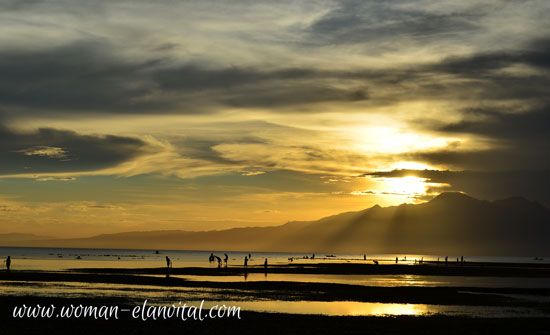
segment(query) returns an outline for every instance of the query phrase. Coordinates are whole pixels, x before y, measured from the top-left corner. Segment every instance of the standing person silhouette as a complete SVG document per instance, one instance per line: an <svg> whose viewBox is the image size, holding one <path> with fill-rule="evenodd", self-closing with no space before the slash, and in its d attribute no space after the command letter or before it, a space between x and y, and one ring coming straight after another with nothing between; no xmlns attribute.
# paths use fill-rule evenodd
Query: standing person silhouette
<svg viewBox="0 0 550 335"><path fill-rule="evenodd" d="M267 270L268 265L268 261L266 257L264 263L264 269Z"/></svg>
<svg viewBox="0 0 550 335"><path fill-rule="evenodd" d="M5 262L6 264L6 271L8 272L10 271L11 263L11 257L9 256L8 255Z"/></svg>
<svg viewBox="0 0 550 335"><path fill-rule="evenodd" d="M169 278L170 276L170 268L172 267L172 263L171 259L167 256L165 257L166 261L166 278Z"/></svg>
<svg viewBox="0 0 550 335"><path fill-rule="evenodd" d="M228 258L229 258L227 253L224 253L224 261L226 268L228 264Z"/></svg>
<svg viewBox="0 0 550 335"><path fill-rule="evenodd" d="M244 267L246 268L248 264L248 258L249 257L245 256L244 261Z"/></svg>

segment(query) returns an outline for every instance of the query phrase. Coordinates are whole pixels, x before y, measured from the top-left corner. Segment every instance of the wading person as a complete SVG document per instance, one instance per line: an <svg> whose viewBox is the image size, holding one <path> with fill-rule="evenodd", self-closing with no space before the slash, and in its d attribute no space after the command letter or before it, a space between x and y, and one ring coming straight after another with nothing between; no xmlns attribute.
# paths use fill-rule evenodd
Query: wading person
<svg viewBox="0 0 550 335"><path fill-rule="evenodd" d="M9 256L8 255L5 262L6 264L6 271L8 272L10 271L11 263L11 257Z"/></svg>
<svg viewBox="0 0 550 335"><path fill-rule="evenodd" d="M169 278L170 274L170 268L172 267L172 263L171 259L167 256L165 257L166 261L166 278Z"/></svg>
<svg viewBox="0 0 550 335"><path fill-rule="evenodd" d="M246 268L248 264L248 258L249 257L245 256L244 261L244 267Z"/></svg>

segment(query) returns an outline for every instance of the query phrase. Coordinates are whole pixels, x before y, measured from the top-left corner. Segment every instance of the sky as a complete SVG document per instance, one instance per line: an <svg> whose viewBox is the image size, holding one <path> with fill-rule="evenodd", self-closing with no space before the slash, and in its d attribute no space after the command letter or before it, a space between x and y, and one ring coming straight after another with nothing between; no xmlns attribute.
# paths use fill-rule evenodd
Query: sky
<svg viewBox="0 0 550 335"><path fill-rule="evenodd" d="M328 215L371 207L423 202L444 191L460 191L488 201L517 195L550 206L550 26L548 1L209 1L78 1L0 0L0 233L17 232L63 237L74 237L135 230L209 230L235 227L279 225L292 220L314 220Z"/></svg>

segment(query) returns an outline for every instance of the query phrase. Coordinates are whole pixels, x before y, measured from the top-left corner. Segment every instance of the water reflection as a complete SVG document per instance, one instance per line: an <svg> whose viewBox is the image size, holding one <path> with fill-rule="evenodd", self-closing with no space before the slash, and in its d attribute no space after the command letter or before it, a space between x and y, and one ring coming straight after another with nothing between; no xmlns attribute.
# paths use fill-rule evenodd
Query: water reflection
<svg viewBox="0 0 550 335"><path fill-rule="evenodd" d="M422 316L437 315L459 316L492 318L515 317L549 317L548 313L531 308L517 307L489 306L464 306L460 305L450 306L440 305L418 304L377 303L363 302L337 301L326 302L310 301L288 301L266 300L264 301L222 301L227 305L235 305L240 307L244 311L249 311L292 314L324 315L333 316L396 316L403 315ZM221 302L205 302L207 308L213 305L219 305Z"/></svg>
<svg viewBox="0 0 550 335"><path fill-rule="evenodd" d="M402 286L413 286L436 287L446 286L453 287L479 287L534 288L550 288L550 280L546 278L514 277L492 277L470 276L437 276L415 275L350 275L290 274L270 273L266 275L262 273L246 273L240 276L203 276L187 275L173 276L180 278L195 281L230 282L251 281L286 281L297 282L326 283L347 284L369 286L395 287Z"/></svg>

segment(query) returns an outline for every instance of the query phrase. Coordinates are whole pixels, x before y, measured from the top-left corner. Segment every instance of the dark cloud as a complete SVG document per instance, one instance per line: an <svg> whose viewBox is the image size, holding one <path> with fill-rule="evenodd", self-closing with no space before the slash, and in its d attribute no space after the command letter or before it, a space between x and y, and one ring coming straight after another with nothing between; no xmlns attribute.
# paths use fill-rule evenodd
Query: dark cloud
<svg viewBox="0 0 550 335"><path fill-rule="evenodd" d="M487 170L497 167L502 170L525 169L531 168L542 169L550 169L550 128L546 125L550 124L550 106L532 107L527 106L522 107L527 110L512 112L508 109L492 108L485 108L465 111L463 120L455 123L443 124L437 121L429 122L422 126L449 135L474 135L486 139L491 145L487 148L481 149L471 148L466 150L458 144L439 150L433 151L406 153L403 158L426 161L438 165L444 165L462 169Z"/></svg>
<svg viewBox="0 0 550 335"><path fill-rule="evenodd" d="M427 170L395 170L391 171L386 171L369 173L368 176L375 177L395 178L414 175L420 177L425 178L434 183L446 183L450 185L450 188L445 190L463 191L477 198L492 200L515 196L523 196L531 200L539 201L545 205L550 206L550 170L527 170L505 171L449 171Z"/></svg>
<svg viewBox="0 0 550 335"><path fill-rule="evenodd" d="M524 52L502 52L446 59L438 63L378 70L364 69L337 70L310 68L294 68L214 67L199 63L175 64L169 59L153 59L145 61L128 60L116 55L116 47L103 40L86 40L67 45L38 51L26 50L0 50L0 115L16 117L16 113L79 113L96 112L119 113L197 113L215 110L221 106L282 108L326 102L362 102L372 105L390 105L400 101L419 99L485 101L504 99L523 99L532 104L548 96L549 78L547 71L550 48L550 41L544 40L528 43ZM497 72L518 63L542 69L538 75L517 75Z"/></svg>
<svg viewBox="0 0 550 335"><path fill-rule="evenodd" d="M537 39L526 44L523 50L509 51L505 52L503 51L497 52L476 54L465 57L451 57L438 64L432 67L441 71L463 75L467 75L477 77L486 75L490 71L501 69L514 64L523 64L544 69L550 68L550 39Z"/></svg>
<svg viewBox="0 0 550 335"><path fill-rule="evenodd" d="M90 171L114 166L146 152L146 144L139 139L117 136L99 136L83 135L70 131L43 128L33 132L16 132L0 126L0 174L5 175L27 173L31 174L65 172Z"/></svg>
<svg viewBox="0 0 550 335"><path fill-rule="evenodd" d="M138 72L151 64L136 64L126 63L113 56L109 44L93 41L85 41L50 49L38 51L8 50L0 51L0 103L6 111L12 106L45 109L69 109L76 113L90 111L114 110L124 108L139 108L131 102L145 95L151 90L148 83L143 83Z"/></svg>
<svg viewBox="0 0 550 335"><path fill-rule="evenodd" d="M398 2L351 1L345 0L339 2L337 6L310 26L311 39L323 44L341 44L350 43L381 42L386 43L403 39L415 39L438 38L444 37L448 39L455 35L470 33L478 28L477 23L485 11L478 9L463 13L435 14L420 10L400 7Z"/></svg>
<svg viewBox="0 0 550 335"><path fill-rule="evenodd" d="M155 59L147 61L129 61L115 55L115 47L105 41L82 41L59 47L39 51L17 50L0 50L0 112L5 116L10 114L14 108L24 108L30 113L47 113L85 113L89 112L132 113L172 113L175 109L179 113L195 113L204 111L203 105L223 105L249 107L277 107L329 101L357 101L367 99L365 87L343 88L331 79L334 75L313 69L287 68L271 70L264 69L228 67L213 68L198 64L173 65L168 59Z"/></svg>
<svg viewBox="0 0 550 335"><path fill-rule="evenodd" d="M540 140L548 142L550 139L550 130L548 126L550 123L550 105L525 112L511 113L500 113L494 109L489 109L477 110L472 113L474 117L481 115L482 119L477 121L471 120L466 120L442 126L437 130L453 133L467 133L481 135L503 140L522 141Z"/></svg>

